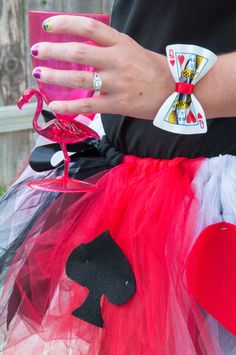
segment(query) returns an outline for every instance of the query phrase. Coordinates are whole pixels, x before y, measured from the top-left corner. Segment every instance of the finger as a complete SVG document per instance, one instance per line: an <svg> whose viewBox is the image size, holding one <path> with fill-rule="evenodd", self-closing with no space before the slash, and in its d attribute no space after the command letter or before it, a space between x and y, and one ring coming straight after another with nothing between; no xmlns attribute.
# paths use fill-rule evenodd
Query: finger
<svg viewBox="0 0 236 355"><path fill-rule="evenodd" d="M93 66L101 69L105 67L109 67L113 61L112 55L113 57L112 51L108 48L93 46L88 44L69 42L71 43L57 43L45 42L41 42L33 45L31 49L31 54L38 59L47 60L56 59L54 60L62 61L71 62ZM109 61L106 59L109 58Z"/></svg>
<svg viewBox="0 0 236 355"><path fill-rule="evenodd" d="M116 105L114 97L111 95L99 95L101 96L96 96L92 98L76 100L64 101L54 101L49 104L49 108L54 112L62 114L78 114L101 113L116 113Z"/></svg>
<svg viewBox="0 0 236 355"><path fill-rule="evenodd" d="M62 70L58 70L45 67L36 67L33 71L33 77L39 81L44 83L57 85L64 86L70 88L78 88L88 90L94 90L93 82L94 76L94 72L86 71ZM99 73L99 75L102 79L102 89L105 93L109 88L113 89L113 84L110 82L109 77L106 73Z"/></svg>
<svg viewBox="0 0 236 355"><path fill-rule="evenodd" d="M43 23L43 28L51 33L64 34L76 35L81 36L94 42L99 45L104 46L111 46L117 43L119 35L118 31L101 22L86 16L60 15L56 15L47 19Z"/></svg>
<svg viewBox="0 0 236 355"><path fill-rule="evenodd" d="M89 90L93 90L93 72L66 70L57 70L49 68L43 67L38 67L33 70L33 75L38 81L43 82L48 84L52 84L72 88L79 88Z"/></svg>

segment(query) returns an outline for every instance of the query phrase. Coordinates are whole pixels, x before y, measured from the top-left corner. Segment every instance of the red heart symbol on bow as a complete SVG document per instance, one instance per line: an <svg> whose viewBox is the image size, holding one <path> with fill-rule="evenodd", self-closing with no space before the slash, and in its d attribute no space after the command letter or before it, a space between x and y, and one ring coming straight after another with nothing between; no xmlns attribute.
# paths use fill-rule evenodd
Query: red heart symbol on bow
<svg viewBox="0 0 236 355"><path fill-rule="evenodd" d="M174 60L170 60L171 65L174 66L175 64L175 60L173 59Z"/></svg>
<svg viewBox="0 0 236 355"><path fill-rule="evenodd" d="M236 274L235 270L236 262L236 226L230 223L224 222L219 223L213 224L204 229L198 237L187 259L186 266L186 271L187 283L190 293L200 305L223 325L227 329L236 336L236 309L235 305L236 295Z"/></svg>
<svg viewBox="0 0 236 355"><path fill-rule="evenodd" d="M181 67L185 59L184 55L178 55L178 60L180 64Z"/></svg>
<svg viewBox="0 0 236 355"><path fill-rule="evenodd" d="M196 118L192 112L193 111L190 111L187 116L187 123L196 123Z"/></svg>
<svg viewBox="0 0 236 355"><path fill-rule="evenodd" d="M197 116L199 119L202 119L202 116L199 112Z"/></svg>

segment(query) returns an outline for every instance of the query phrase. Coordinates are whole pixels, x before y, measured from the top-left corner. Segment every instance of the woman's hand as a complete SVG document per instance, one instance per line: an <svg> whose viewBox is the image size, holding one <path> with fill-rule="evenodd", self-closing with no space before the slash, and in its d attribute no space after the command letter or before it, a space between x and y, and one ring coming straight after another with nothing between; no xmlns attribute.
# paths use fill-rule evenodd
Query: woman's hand
<svg viewBox="0 0 236 355"><path fill-rule="evenodd" d="M79 43L59 43L42 42L33 46L31 52L40 59L52 59L75 62L96 67L96 69L103 81L101 95L90 98L68 101L55 101L50 103L49 107L53 112L68 114L73 113L82 114L94 112L103 113L120 114L138 118L153 119L164 100L174 91L174 82L171 76L165 56L160 55L145 49L129 37L102 23L86 17L60 15L46 19L46 29L52 33L75 34L86 38L91 41L95 42L98 46ZM84 71L62 71L39 66L34 72L39 73L40 68L40 77L36 74L37 79L46 83L68 86L84 89L93 90L93 73Z"/></svg>

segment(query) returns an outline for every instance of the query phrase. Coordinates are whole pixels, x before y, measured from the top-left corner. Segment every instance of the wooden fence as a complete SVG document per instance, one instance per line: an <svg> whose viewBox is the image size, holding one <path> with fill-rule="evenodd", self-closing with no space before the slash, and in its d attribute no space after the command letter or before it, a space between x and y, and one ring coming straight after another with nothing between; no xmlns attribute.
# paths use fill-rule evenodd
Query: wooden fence
<svg viewBox="0 0 236 355"><path fill-rule="evenodd" d="M27 157L32 146L33 142L31 126L31 122L33 107L31 106L21 114L16 107L15 103L23 91L28 87L35 85L31 74L32 70L30 62L28 34L28 18L27 14L29 10L53 11L91 13L110 13L113 0L0 0L0 186L7 185L13 181L19 168Z"/></svg>

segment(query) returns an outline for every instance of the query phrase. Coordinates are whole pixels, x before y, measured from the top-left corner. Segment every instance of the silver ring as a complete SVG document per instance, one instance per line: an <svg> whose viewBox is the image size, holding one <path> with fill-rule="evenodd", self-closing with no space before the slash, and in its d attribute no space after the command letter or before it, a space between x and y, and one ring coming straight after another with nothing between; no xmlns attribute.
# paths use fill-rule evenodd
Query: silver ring
<svg viewBox="0 0 236 355"><path fill-rule="evenodd" d="M97 72L94 72L93 82L93 86L95 91L100 91L102 87L103 83L103 82L101 78Z"/></svg>

